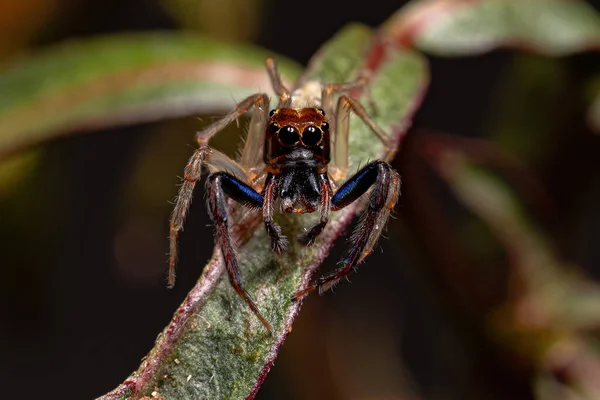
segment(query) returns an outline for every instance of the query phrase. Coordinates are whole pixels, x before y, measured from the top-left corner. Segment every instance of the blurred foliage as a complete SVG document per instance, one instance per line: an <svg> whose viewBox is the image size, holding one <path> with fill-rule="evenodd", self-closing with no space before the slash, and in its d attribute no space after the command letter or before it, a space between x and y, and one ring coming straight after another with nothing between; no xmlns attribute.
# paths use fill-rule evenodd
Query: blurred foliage
<svg viewBox="0 0 600 400"><path fill-rule="evenodd" d="M258 86L266 89L270 86L263 72L263 61L270 53L249 46L229 45L188 33L148 33L144 34L119 35L79 41L72 41L42 50L37 53L4 66L0 71L0 155L13 152L24 146L68 132L142 122L224 108L235 97L248 96ZM298 75L299 67L279 56L282 75L289 80Z"/></svg>
<svg viewBox="0 0 600 400"><path fill-rule="evenodd" d="M70 132L78 132L222 109L235 98L241 98L254 92L257 85L266 89L270 87L264 73L263 62L268 53L248 46L225 46L221 43L192 34L168 33L150 33L125 35L69 42L44 49L27 57L19 58L0 69L0 156L10 155L27 146ZM24 167L34 161L31 157L27 160L15 161L1 169L5 171L0 176L0 185L12 185L19 182L15 174L25 175L16 165ZM280 69L285 79L293 79L300 69L283 57L279 57Z"/></svg>
<svg viewBox="0 0 600 400"><path fill-rule="evenodd" d="M263 0L222 0L217 2L209 0L161 0L165 7L181 24L185 28L197 30L219 39L243 41L251 41L257 37L261 22L261 15L263 7Z"/></svg>
<svg viewBox="0 0 600 400"><path fill-rule="evenodd" d="M594 344L588 342L586 332L595 332L600 326L600 287L583 275L581 270L572 263L561 259L555 250L556 246L529 217L530 212L521 203L517 195L504 183L487 169L473 163L460 147L428 140L424 147L429 150L425 156L450 186L457 197L467 209L485 222L507 254L510 277L507 303L488 315L488 332L513 352L520 354L533 365L540 374L560 375L578 389L583 398L600 398L600 385L594 375L600 371L600 356ZM555 378L555 384L562 384Z"/></svg>
<svg viewBox="0 0 600 400"><path fill-rule="evenodd" d="M58 0L23 0L21 1L5 1L2 5L2 11L0 14L0 60L5 59L29 45L45 27L45 26L52 18L58 6Z"/></svg>
<svg viewBox="0 0 600 400"><path fill-rule="evenodd" d="M390 20L389 24L395 24L403 41L411 44L428 53L445 56L465 56L489 51L501 46L509 46L552 56L560 56L587 50L600 48L600 17L590 5L580 0L532 0L528 1L496 0L471 1L466 0L416 0L401 10Z"/></svg>
<svg viewBox="0 0 600 400"><path fill-rule="evenodd" d="M529 389L516 388L517 397L544 400L600 398L600 363L599 340L600 291L594 278L566 252L574 224L592 218L600 198L595 166L586 150L598 149L597 138L584 129L600 130L600 73L598 66L581 68L577 63L598 61L596 56L572 54L600 49L600 17L587 3L577 0L414 0L391 17L379 30L379 39L396 48L375 75L371 93L376 102L378 121L390 130L405 131L425 85L425 69L420 57L405 47L441 57L471 57L502 48L516 49L494 93L481 131L487 140L453 138L416 131L407 150L425 160L450 194L446 197L430 189L432 179L411 164L403 171L406 219L413 219L412 235L422 242L423 258L432 257L435 279L442 280L446 290L436 294L446 305L459 304L448 319L476 351L466 355L468 368L476 370L483 365L505 365L514 380L526 380ZM60 137L102 128L195 114L214 116L252 92L270 89L262 63L271 52L252 46L220 42L215 39L249 41L258 37L267 1L223 1L161 0L161 4L183 28L203 32L203 36L189 32L127 34L74 40L11 58L35 41L61 9L54 0L7 2L0 17L0 88L0 196L3 224L9 231L8 248L33 236L26 219L54 224L59 218L46 216L50 209L68 209L68 200L48 202L43 210L36 202L34 185L41 175L58 193L66 189L66 178L55 171L45 175L45 147L30 148ZM206 390L243 398L277 351L224 280L201 313L192 306L191 328L184 325L185 339L176 338L175 352L148 359L164 362L167 369L147 377L144 393L155 397L165 393L179 398ZM133 166L119 188L118 226L113 239L118 277L134 287L162 275L165 222L171 206L164 201L176 195L172 177L182 174L181 161L190 154L189 133L202 125L193 120L166 124L130 157ZM359 396L360 387L385 386L400 398L418 398L421 389L409 370L391 355L399 340L372 322L394 314L373 313L358 327L344 327L335 315L329 317L328 346L314 353L327 353L331 364L311 366L311 374L297 379L295 359L291 364L298 391L312 398L318 395ZM288 298L304 276L298 268L290 272L279 264L297 265L296 252L274 262L262 229L242 251L245 278L251 293L259 293L259 303L278 330L280 345L292 311ZM345 31L345 38L330 41L316 55L307 76L331 82L348 80L364 62L361 50L373 45L370 30L356 26ZM352 121L353 165L378 155L379 150L356 117ZM7 269L8 281L18 281L26 272L40 267L54 244L33 242L38 252L28 252L25 265ZM384 366L362 377L346 347L358 348L364 359L379 359ZM504 380L477 381L476 398L502 398ZM300 66L276 56L287 82L300 75ZM305 381L326 374L340 389L306 386ZM231 148L238 130L234 126L223 135L219 145ZM301 353L309 352L318 338L312 337L300 343ZM569 210L560 210L555 201L578 195L578 199L563 202ZM129 380L114 397L126 396L132 387ZM311 265L313 253L305 253L301 262ZM44 279L29 284L37 294ZM209 368L223 362L220 376ZM327 238L323 246L332 244L337 233ZM587 142L588 148L569 148ZM556 178L563 170L572 175ZM289 229L302 229L292 222Z"/></svg>

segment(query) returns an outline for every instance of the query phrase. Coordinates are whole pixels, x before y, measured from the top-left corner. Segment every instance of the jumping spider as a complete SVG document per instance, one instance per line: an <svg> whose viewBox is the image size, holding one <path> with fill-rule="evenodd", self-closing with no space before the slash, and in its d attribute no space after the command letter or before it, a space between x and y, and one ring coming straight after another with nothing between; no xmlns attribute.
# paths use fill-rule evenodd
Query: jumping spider
<svg viewBox="0 0 600 400"><path fill-rule="evenodd" d="M168 285L172 287L175 281L175 266L177 258L177 239L192 199L194 186L200 178L202 165L208 166L212 172L207 179L208 210L216 228L216 242L220 245L231 284L270 333L272 329L242 285L242 281L229 229L228 210L226 196L252 209L262 211L265 227L270 238L273 251L280 253L286 250L288 243L280 228L272 219L278 198L281 211L290 213L311 213L319 209L320 221L298 239L302 243L309 247L326 226L331 211L340 210L357 200L371 188L367 208L359 221L351 240L352 246L338 269L319 278L303 290L295 294L295 299L317 288L321 294L349 273L371 252L399 196L400 176L388 163L394 152L393 140L371 119L361 104L348 94L351 90L363 88L368 84L363 77L351 83L322 85L313 81L302 83L290 92L282 83L274 60L269 58L266 62L266 68L274 91L279 97L278 108L268 111L269 99L265 93L254 94L241 101L235 109L196 135L199 146L190 159L185 169L185 175L170 222L170 255ZM332 186L335 181L344 177L348 170L349 111L354 112L386 146L387 154L384 161L379 160L368 163L333 193ZM240 160L236 162L208 146L209 139L252 108L253 112L247 137ZM340 94L335 112L333 106L335 94ZM334 158L330 165L332 146Z"/></svg>

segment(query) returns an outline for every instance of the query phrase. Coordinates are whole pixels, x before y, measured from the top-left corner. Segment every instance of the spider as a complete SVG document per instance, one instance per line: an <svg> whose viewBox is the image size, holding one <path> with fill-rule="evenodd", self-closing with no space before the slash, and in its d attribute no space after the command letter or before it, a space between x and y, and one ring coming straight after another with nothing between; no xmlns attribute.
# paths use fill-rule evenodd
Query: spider
<svg viewBox="0 0 600 400"><path fill-rule="evenodd" d="M278 108L269 111L269 99L266 93L253 94L242 101L231 112L196 134L198 146L185 168L185 174L170 221L170 252L168 286L173 287L175 280L175 268L177 257L177 241L192 199L194 188L200 177L203 164L211 171L207 181L207 208L216 230L216 243L220 246L231 285L253 312L268 332L272 333L272 326L261 314L251 297L244 288L229 227L227 197L251 209L262 212L265 227L271 242L272 250L278 253L286 251L288 240L273 219L277 201L283 213L311 213L319 210L320 220L298 239L303 245L310 246L326 227L331 212L342 209L360 198L371 188L367 206L351 238L352 245L338 269L313 281L309 286L295 294L294 299L318 288L320 294L329 289L354 269L372 250L398 198L400 189L400 176L387 162L393 157L394 148L393 141L369 116L364 108L349 92L367 86L366 77L348 83L323 85L316 81L300 82L291 92L282 84L274 59L267 58L266 67L273 89L279 98ZM334 192L335 181L343 178L347 174L349 162L348 157L349 119L351 111L359 117L385 146L387 153L385 159L370 162L350 178ZM252 108L253 112L241 157L237 163L208 145L211 138ZM340 95L335 110L334 95Z"/></svg>

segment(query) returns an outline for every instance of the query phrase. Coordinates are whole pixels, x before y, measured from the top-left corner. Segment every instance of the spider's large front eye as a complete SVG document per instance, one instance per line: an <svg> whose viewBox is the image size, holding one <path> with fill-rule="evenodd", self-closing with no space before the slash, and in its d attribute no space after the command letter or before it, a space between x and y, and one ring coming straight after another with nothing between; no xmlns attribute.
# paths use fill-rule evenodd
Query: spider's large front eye
<svg viewBox="0 0 600 400"><path fill-rule="evenodd" d="M284 145L293 145L299 142L300 138L299 133L297 129L291 126L285 126L279 130L278 138L280 142Z"/></svg>
<svg viewBox="0 0 600 400"><path fill-rule="evenodd" d="M302 136L302 141L305 145L310 146L314 146L321 142L322 137L322 133L320 129L314 126L308 126L308 127L304 129Z"/></svg>

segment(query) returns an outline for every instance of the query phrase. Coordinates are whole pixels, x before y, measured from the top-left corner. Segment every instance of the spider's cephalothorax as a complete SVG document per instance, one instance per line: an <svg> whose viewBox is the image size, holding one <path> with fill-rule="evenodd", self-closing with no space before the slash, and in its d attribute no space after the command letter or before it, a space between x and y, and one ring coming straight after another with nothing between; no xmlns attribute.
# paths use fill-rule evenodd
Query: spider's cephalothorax
<svg viewBox="0 0 600 400"><path fill-rule="evenodd" d="M330 159L330 139L329 124L325 117L325 112L319 108L282 108L271 111L265 137L264 161L269 172L277 182L277 190L275 194L280 200L282 211L300 213L316 211L320 203L322 190L321 185L328 184L327 169Z"/></svg>
<svg viewBox="0 0 600 400"><path fill-rule="evenodd" d="M274 251L284 252L289 242L272 218L278 202L281 212L308 213L319 211L320 221L298 239L309 247L326 227L330 212L341 209L357 200L370 189L367 207L352 237L352 246L338 269L318 279L294 297L299 297L315 289L322 293L330 288L355 267L371 252L399 195L400 177L387 162L393 155L394 148L392 139L371 119L357 100L346 94L350 90L364 87L367 83L363 78L350 83L321 86L318 82L309 82L290 92L281 83L274 61L267 58L267 69L275 92L279 97L279 107L268 112L269 99L266 94L260 93L248 97L227 115L196 135L200 147L194 152L185 169L185 176L171 219L169 285L174 285L178 234L182 227L192 197L193 189L200 176L202 165L206 165L211 173L208 179L208 210L216 228L216 240L222 252L231 284L270 333L273 329L261 314L249 295L243 288L234 247L230 232L226 196L250 208L262 211L264 223ZM383 161L372 161L351 177L333 193L332 188L332 175L337 179L343 178L348 171L348 157L349 115L352 110L386 146L387 153ZM240 160L236 162L208 146L210 138L253 107L253 112L247 139ZM336 94L340 96L334 110L333 101Z"/></svg>

